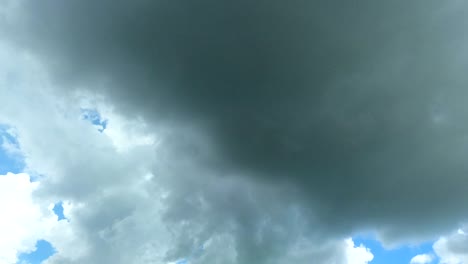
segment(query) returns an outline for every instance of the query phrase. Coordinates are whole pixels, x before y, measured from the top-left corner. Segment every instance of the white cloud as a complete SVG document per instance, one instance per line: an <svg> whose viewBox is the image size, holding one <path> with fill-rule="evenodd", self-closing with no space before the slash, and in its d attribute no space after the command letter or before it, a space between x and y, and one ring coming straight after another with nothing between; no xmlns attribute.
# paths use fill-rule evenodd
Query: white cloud
<svg viewBox="0 0 468 264"><path fill-rule="evenodd" d="M44 238L55 223L55 217L51 211L46 211L33 200L33 192L38 188L38 182L31 183L28 174L15 174L9 173L6 175L0 175L0 210L1 214L0 221L0 264L16 263L18 253L33 251L37 240Z"/></svg>
<svg viewBox="0 0 468 264"><path fill-rule="evenodd" d="M433 256L430 254L420 254L415 256L410 260L410 264L424 264L431 263L433 260Z"/></svg>
<svg viewBox="0 0 468 264"><path fill-rule="evenodd" d="M355 246L354 242L351 237L350 239L346 239L346 253L347 263L350 264L366 264L372 261L374 257L369 248L367 248L362 244L358 246Z"/></svg>
<svg viewBox="0 0 468 264"><path fill-rule="evenodd" d="M76 218L75 213L79 210L83 210L84 204L73 204L69 201L62 201L63 213L66 218L59 221L54 221L49 227L42 238L53 244L55 251L60 254L55 254L47 259L44 263L53 263L65 260L71 262L76 261L88 254L89 250L88 242L85 235L82 234L79 227L76 222ZM49 209L51 212L54 204L50 204ZM59 220L57 216L54 216L55 220Z"/></svg>

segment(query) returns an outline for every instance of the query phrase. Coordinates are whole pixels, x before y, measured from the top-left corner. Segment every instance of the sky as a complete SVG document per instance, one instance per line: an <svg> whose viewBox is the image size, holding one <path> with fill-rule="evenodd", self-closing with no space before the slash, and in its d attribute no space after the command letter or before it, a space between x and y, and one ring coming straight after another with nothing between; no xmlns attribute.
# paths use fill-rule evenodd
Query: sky
<svg viewBox="0 0 468 264"><path fill-rule="evenodd" d="M468 74L467 3L460 1L413 0L375 1L227 1L211 0L189 1L116 1L0 0L0 264L71 264L86 263L145 264L281 264L286 263L349 264L426 263L468 264L468 121Z"/></svg>

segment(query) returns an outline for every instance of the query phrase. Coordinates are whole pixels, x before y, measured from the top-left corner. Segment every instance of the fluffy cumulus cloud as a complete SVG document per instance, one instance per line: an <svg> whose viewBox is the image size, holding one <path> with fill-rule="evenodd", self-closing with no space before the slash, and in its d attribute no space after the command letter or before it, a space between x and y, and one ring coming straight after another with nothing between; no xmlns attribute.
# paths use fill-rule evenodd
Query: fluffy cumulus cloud
<svg viewBox="0 0 468 264"><path fill-rule="evenodd" d="M370 250L363 245L355 246L355 245L352 239L348 239L345 241L347 245L346 251L347 261L348 264L366 264L372 261L374 257Z"/></svg>
<svg viewBox="0 0 468 264"><path fill-rule="evenodd" d="M28 174L15 174L9 173L5 175L0 175L0 210L1 214L0 223L0 263L16 263L17 259L17 255L21 252L28 252L33 251L37 240L45 236L52 227L56 221L52 212L41 210L41 206L33 201L33 191L38 188L38 183L32 183Z"/></svg>
<svg viewBox="0 0 468 264"><path fill-rule="evenodd" d="M64 200L67 220L56 221L42 236L53 244L57 252L47 264L100 263L257 263L262 264L311 263L360 264L372 261L372 253L363 245L356 246L348 237L360 231L373 232L385 243L415 242L435 237L468 219L468 212L461 201L468 199L467 126L468 45L464 31L467 22L466 3L459 1L407 1L343 3L320 1L201 1L36 1L3 1L0 5L0 122L14 128L18 142L17 152L24 158L25 172L36 177L40 183L31 195L43 207ZM446 237L433 246L439 256L454 250Z"/></svg>

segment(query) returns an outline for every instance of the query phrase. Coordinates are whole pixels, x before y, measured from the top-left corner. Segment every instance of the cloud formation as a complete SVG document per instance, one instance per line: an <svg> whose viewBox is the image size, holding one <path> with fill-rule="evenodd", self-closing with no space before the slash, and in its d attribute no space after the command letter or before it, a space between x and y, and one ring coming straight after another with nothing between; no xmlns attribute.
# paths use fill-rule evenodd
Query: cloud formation
<svg viewBox="0 0 468 264"><path fill-rule="evenodd" d="M440 259L440 264L463 264L468 263L468 237L466 233L460 228L458 231L447 236L444 236L437 240L433 246L435 252Z"/></svg>
<svg viewBox="0 0 468 264"><path fill-rule="evenodd" d="M352 239L347 239L346 241L347 247L346 252L347 258L346 256L347 262L349 264L366 264L372 261L374 256L373 255L370 250L363 245L355 246L355 245Z"/></svg>
<svg viewBox="0 0 468 264"><path fill-rule="evenodd" d="M53 225L55 221L52 212L44 211L33 199L32 193L38 187L38 183L32 183L29 176L25 174L15 174L9 173L5 175L0 175L0 211L3 215L0 219L0 263L16 263L17 259L17 255L21 252L28 252L33 251L37 240L41 239Z"/></svg>
<svg viewBox="0 0 468 264"><path fill-rule="evenodd" d="M25 1L7 1L0 11L0 33L7 38L5 46L4 58L21 63L7 68L1 79L6 103L0 107L3 114L1 121L16 126L29 169L45 175L37 196L45 201L67 200L77 208L68 225L85 244L82 255L72 258L59 252L49 263L140 263L188 258L193 263L286 263L314 260L318 263L343 263L346 259L346 244L343 239L359 231L374 231L383 242L390 244L437 237L468 217L460 201L468 199L466 151L467 141L466 75L468 55L464 30L467 21L463 2L413 1L338 3L327 1L302 2L262 1L132 1ZM102 133L80 118L82 108L96 109L109 122ZM34 98L26 109L20 103L25 98ZM362 261L370 261L368 253Z"/></svg>
<svg viewBox="0 0 468 264"><path fill-rule="evenodd" d="M20 56L14 49L4 46L1 55L3 61L9 61L2 72L14 76L15 81L1 77L7 84L1 89L5 103L0 106L0 122L9 124L16 129L20 150L25 158L26 172L38 175L41 185L34 191L34 199L46 207L58 201L64 201L65 220L57 221L43 235L34 237L48 240L58 252L45 263L164 263L182 258L190 258L190 263L231 263L250 262L253 258L260 263L306 262L312 258L325 262L331 260L338 263L346 261L345 250L352 250L340 239L317 239L318 233L310 226L303 212L306 208L294 200L291 188L257 182L245 177L221 177L207 163L205 155L193 143L197 133L184 133L186 138L174 136L174 128L166 126L158 130L149 130L141 120L129 120L117 114L99 98L81 92L63 97L58 96L50 86L46 75L27 54ZM97 127L82 119L81 108L94 107L110 122L101 133ZM288 199L276 200L279 195ZM25 106L24 100L32 103Z"/></svg>

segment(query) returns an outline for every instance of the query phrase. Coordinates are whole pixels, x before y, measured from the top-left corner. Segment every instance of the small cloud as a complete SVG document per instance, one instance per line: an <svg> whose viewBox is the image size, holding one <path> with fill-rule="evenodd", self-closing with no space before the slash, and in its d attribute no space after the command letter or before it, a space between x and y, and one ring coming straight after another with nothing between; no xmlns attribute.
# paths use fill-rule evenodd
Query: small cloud
<svg viewBox="0 0 468 264"><path fill-rule="evenodd" d="M431 254L420 254L415 256L411 259L410 264L427 264L432 262L434 258Z"/></svg>

